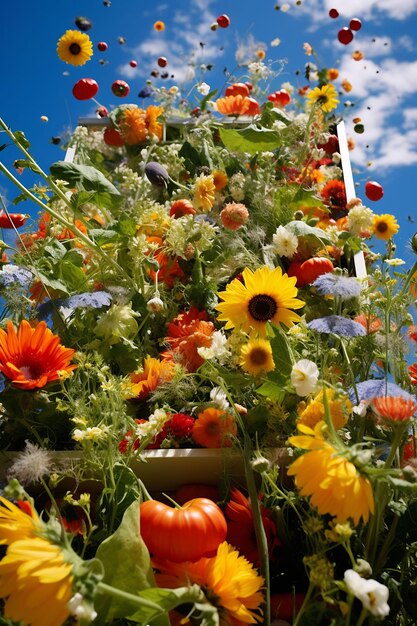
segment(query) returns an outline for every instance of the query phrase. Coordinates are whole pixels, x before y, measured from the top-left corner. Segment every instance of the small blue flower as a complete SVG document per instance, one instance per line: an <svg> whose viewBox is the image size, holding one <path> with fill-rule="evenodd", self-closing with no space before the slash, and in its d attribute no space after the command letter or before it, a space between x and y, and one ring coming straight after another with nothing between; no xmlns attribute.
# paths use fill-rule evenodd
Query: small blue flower
<svg viewBox="0 0 417 626"><path fill-rule="evenodd" d="M74 310L78 308L100 308L104 306L110 306L112 299L111 294L105 291L98 291L94 292L88 292L80 294L77 294L66 299L60 301L60 306L65 308Z"/></svg>
<svg viewBox="0 0 417 626"><path fill-rule="evenodd" d="M317 278L312 285L316 289L319 294L324 296L328 295L332 296L336 296L343 300L345 300L359 296L362 287L358 279L333 273L325 273Z"/></svg>
<svg viewBox="0 0 417 626"><path fill-rule="evenodd" d="M350 400L354 404L364 401L369 401L377 397L387 396L402 397L407 400L410 399L414 402L416 402L416 397L410 394L394 383L388 382L384 379L373 379L361 382L356 385L357 396L354 389L352 387L348 392Z"/></svg>
<svg viewBox="0 0 417 626"><path fill-rule="evenodd" d="M151 96L152 96L154 90L148 86L143 88L139 91L138 96L140 98L147 98Z"/></svg>
<svg viewBox="0 0 417 626"><path fill-rule="evenodd" d="M0 376L0 393L2 393L4 391L5 387L5 378L1 373Z"/></svg>
<svg viewBox="0 0 417 626"><path fill-rule="evenodd" d="M17 283L21 286L27 286L33 279L33 273L29 269L15 265L11 264L5 264L0 272L0 285L5 286L10 286Z"/></svg>
<svg viewBox="0 0 417 626"><path fill-rule="evenodd" d="M319 333L333 334L345 337L354 337L366 335L366 329L360 324L348 318L336 315L332 315L313 320L307 324L307 327Z"/></svg>

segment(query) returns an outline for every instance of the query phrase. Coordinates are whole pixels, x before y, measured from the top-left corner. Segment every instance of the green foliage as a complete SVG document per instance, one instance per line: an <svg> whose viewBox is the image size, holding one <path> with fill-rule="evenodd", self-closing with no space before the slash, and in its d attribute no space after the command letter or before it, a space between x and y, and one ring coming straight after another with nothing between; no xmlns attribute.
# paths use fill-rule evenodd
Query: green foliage
<svg viewBox="0 0 417 626"><path fill-rule="evenodd" d="M260 128L255 125L250 125L249 127L242 129L219 128L219 134L222 141L226 148L233 151L240 152L246 152L253 155L261 151L271 151L275 150L281 145L282 141L279 132L264 128Z"/></svg>

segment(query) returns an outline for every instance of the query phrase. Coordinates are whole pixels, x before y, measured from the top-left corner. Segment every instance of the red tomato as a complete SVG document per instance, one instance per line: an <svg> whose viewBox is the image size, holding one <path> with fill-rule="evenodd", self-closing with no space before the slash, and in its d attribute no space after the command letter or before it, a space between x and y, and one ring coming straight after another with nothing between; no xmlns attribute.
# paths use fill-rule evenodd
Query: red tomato
<svg viewBox="0 0 417 626"><path fill-rule="evenodd" d="M383 197L384 193L383 187L379 183L375 181L368 181L365 186L365 193L368 199L374 201L378 201Z"/></svg>
<svg viewBox="0 0 417 626"><path fill-rule="evenodd" d="M338 35L338 39L342 44L347 45L353 40L354 36L352 32L349 28L345 27L339 31Z"/></svg>
<svg viewBox="0 0 417 626"><path fill-rule="evenodd" d="M108 44L106 42L102 41L97 44L98 51L105 52L108 48Z"/></svg>
<svg viewBox="0 0 417 626"><path fill-rule="evenodd" d="M157 61L158 66L162 67L166 67L168 62L166 58L164 57L159 57Z"/></svg>
<svg viewBox="0 0 417 626"><path fill-rule="evenodd" d="M249 96L250 90L246 83L235 83L233 84L228 86L225 91L225 96L234 96L241 95L246 97Z"/></svg>
<svg viewBox="0 0 417 626"><path fill-rule="evenodd" d="M248 98L250 105L248 109L245 113L246 115L253 116L260 114L260 106L258 102L253 98Z"/></svg>
<svg viewBox="0 0 417 626"><path fill-rule="evenodd" d="M135 60L131 60L129 63L129 64L132 68L136 68L137 66L137 62Z"/></svg>
<svg viewBox="0 0 417 626"><path fill-rule="evenodd" d="M285 89L281 89L280 91L276 91L272 94L268 95L268 100L281 107L283 107L289 104L291 100L291 96L290 95Z"/></svg>
<svg viewBox="0 0 417 626"><path fill-rule="evenodd" d="M2 210L0 213L0 228L7 229L18 228L22 226L26 223L28 215L22 214L10 214L12 213L7 214Z"/></svg>
<svg viewBox="0 0 417 626"><path fill-rule="evenodd" d="M214 555L219 545L225 540L227 532L227 526L225 518L219 507L211 500L204 498L196 498L187 502L179 508L174 508L155 500L144 501L140 506L140 529L142 538L150 552L158 558L176 562L197 561L202 557Z"/></svg>
<svg viewBox="0 0 417 626"><path fill-rule="evenodd" d="M124 146L124 141L120 134L116 129L112 128L107 128L104 132L103 136L104 142L108 145L118 147Z"/></svg>
<svg viewBox="0 0 417 626"><path fill-rule="evenodd" d="M114 81L111 88L114 95L118 97L125 97L129 94L130 88L128 84L125 81L121 80L117 80L115 81Z"/></svg>
<svg viewBox="0 0 417 626"><path fill-rule="evenodd" d="M218 26L222 28L226 28L229 27L230 23L230 18L225 14L218 16L217 21Z"/></svg>
<svg viewBox="0 0 417 626"><path fill-rule="evenodd" d="M190 483L181 486L176 490L174 499L177 503L181 505L190 500L194 498L206 498L215 501L219 500L219 490L217 486L213 485L202 484L194 483Z"/></svg>
<svg viewBox="0 0 417 626"><path fill-rule="evenodd" d="M75 98L81 100L87 100L93 98L97 93L99 88L97 83L94 79L90 78L83 78L78 81L73 87L72 92Z"/></svg>
<svg viewBox="0 0 417 626"><path fill-rule="evenodd" d="M313 257L303 262L292 262L287 271L288 276L296 276L297 280L296 287L302 287L313 282L319 276L326 273L335 271L332 261L330 259L319 257Z"/></svg>

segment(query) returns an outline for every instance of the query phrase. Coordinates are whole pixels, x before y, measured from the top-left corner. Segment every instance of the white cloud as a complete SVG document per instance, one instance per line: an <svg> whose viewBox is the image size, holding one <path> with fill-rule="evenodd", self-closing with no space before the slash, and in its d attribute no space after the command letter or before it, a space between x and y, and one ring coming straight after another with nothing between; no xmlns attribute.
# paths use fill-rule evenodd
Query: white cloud
<svg viewBox="0 0 417 626"><path fill-rule="evenodd" d="M348 18L357 17L364 21L379 18L388 18L401 21L408 18L417 11L417 0L316 0L310 0L300 7L301 11L294 12L294 15L301 12L305 14L308 13L314 23L317 23L329 20L328 11L333 8L337 9L342 18Z"/></svg>

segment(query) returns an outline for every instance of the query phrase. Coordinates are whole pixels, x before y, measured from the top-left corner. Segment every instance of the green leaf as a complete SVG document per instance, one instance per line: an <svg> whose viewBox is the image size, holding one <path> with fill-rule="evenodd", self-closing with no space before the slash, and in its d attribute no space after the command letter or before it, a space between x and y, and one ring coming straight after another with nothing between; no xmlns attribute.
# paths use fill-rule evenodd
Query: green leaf
<svg viewBox="0 0 417 626"><path fill-rule="evenodd" d="M107 229L91 229L88 234L91 239L98 245L105 244L103 243L108 243L117 239L117 233L115 230Z"/></svg>
<svg viewBox="0 0 417 626"><path fill-rule="evenodd" d="M260 121L262 126L266 127L270 127L275 121L279 121L283 122L287 126L291 124L291 120L287 117L285 113L275 108L272 102L267 102L264 106L262 112Z"/></svg>
<svg viewBox="0 0 417 626"><path fill-rule="evenodd" d="M37 276L44 286L48 287L53 290L61 292L65 295L69 295L68 286L61 280L47 276L39 271Z"/></svg>
<svg viewBox="0 0 417 626"><path fill-rule="evenodd" d="M201 111L205 111L208 101L214 98L219 90L215 89L207 94L201 101L199 106Z"/></svg>
<svg viewBox="0 0 417 626"><path fill-rule="evenodd" d="M26 168L31 170L36 173L39 173L39 167L36 163L32 163L31 161L23 159L18 159L13 162L14 167L19 168Z"/></svg>
<svg viewBox="0 0 417 626"><path fill-rule="evenodd" d="M310 226L303 221L299 220L295 220L286 224L284 227L298 237L311 237L317 240L324 245L331 243L329 239L324 235L324 231L322 229Z"/></svg>
<svg viewBox="0 0 417 626"><path fill-rule="evenodd" d="M154 582L149 553L140 535L140 525L139 502L136 501L129 506L124 515L121 524L113 534L102 542L98 548L96 555L103 565L105 574L103 580L106 584L136 596L142 590L153 586ZM126 617L136 611L137 607L123 599L101 595L97 597L96 609L100 617L99 624L109 624L113 618Z"/></svg>
<svg viewBox="0 0 417 626"><path fill-rule="evenodd" d="M84 273L81 268L75 265L69 261L63 260L58 267L59 275L68 287L70 291L74 291L78 292L83 290L86 284L86 277Z"/></svg>
<svg viewBox="0 0 417 626"><path fill-rule="evenodd" d="M30 143L26 137L23 131L15 131L14 134L18 144L27 150L30 146Z"/></svg>
<svg viewBox="0 0 417 626"><path fill-rule="evenodd" d="M109 202L111 200L112 202L121 200L121 195L115 186L105 177L103 173L91 166L75 164L63 161L59 161L51 165L50 170L51 174L55 177L66 181L72 185L77 185L81 190L88 191L93 191L95 195L95 201Z"/></svg>
<svg viewBox="0 0 417 626"><path fill-rule="evenodd" d="M270 340L275 367L275 371L279 373L280 377L288 377L291 373L293 361L287 338L283 331L277 326L270 325L268 329L271 329L273 334Z"/></svg>
<svg viewBox="0 0 417 626"><path fill-rule="evenodd" d="M195 174L196 168L207 164L198 151L187 141L185 141L182 146L179 152L178 151L178 156L182 157L185 162L185 166L189 172L193 175Z"/></svg>
<svg viewBox="0 0 417 626"><path fill-rule="evenodd" d="M258 152L267 151L272 151L280 147L282 141L279 132L268 129L255 127L255 124L243 129L233 129L219 128L219 133L222 141L225 147L233 151L247 152L253 155Z"/></svg>
<svg viewBox="0 0 417 626"><path fill-rule="evenodd" d="M135 236L137 229L137 221L129 218L121 218L118 222L115 228L118 232L124 235L131 236Z"/></svg>
<svg viewBox="0 0 417 626"><path fill-rule="evenodd" d="M311 191L304 189L300 186L293 197L291 204L294 211L299 207L318 207L327 209L323 202L318 198L316 196L313 191ZM291 188L295 187L292 184Z"/></svg>
<svg viewBox="0 0 417 626"><path fill-rule="evenodd" d="M268 398L274 401L279 403L283 401L285 397L286 393L285 389L281 386L274 382L268 380L263 383L260 387L256 389L256 393L260 395Z"/></svg>

